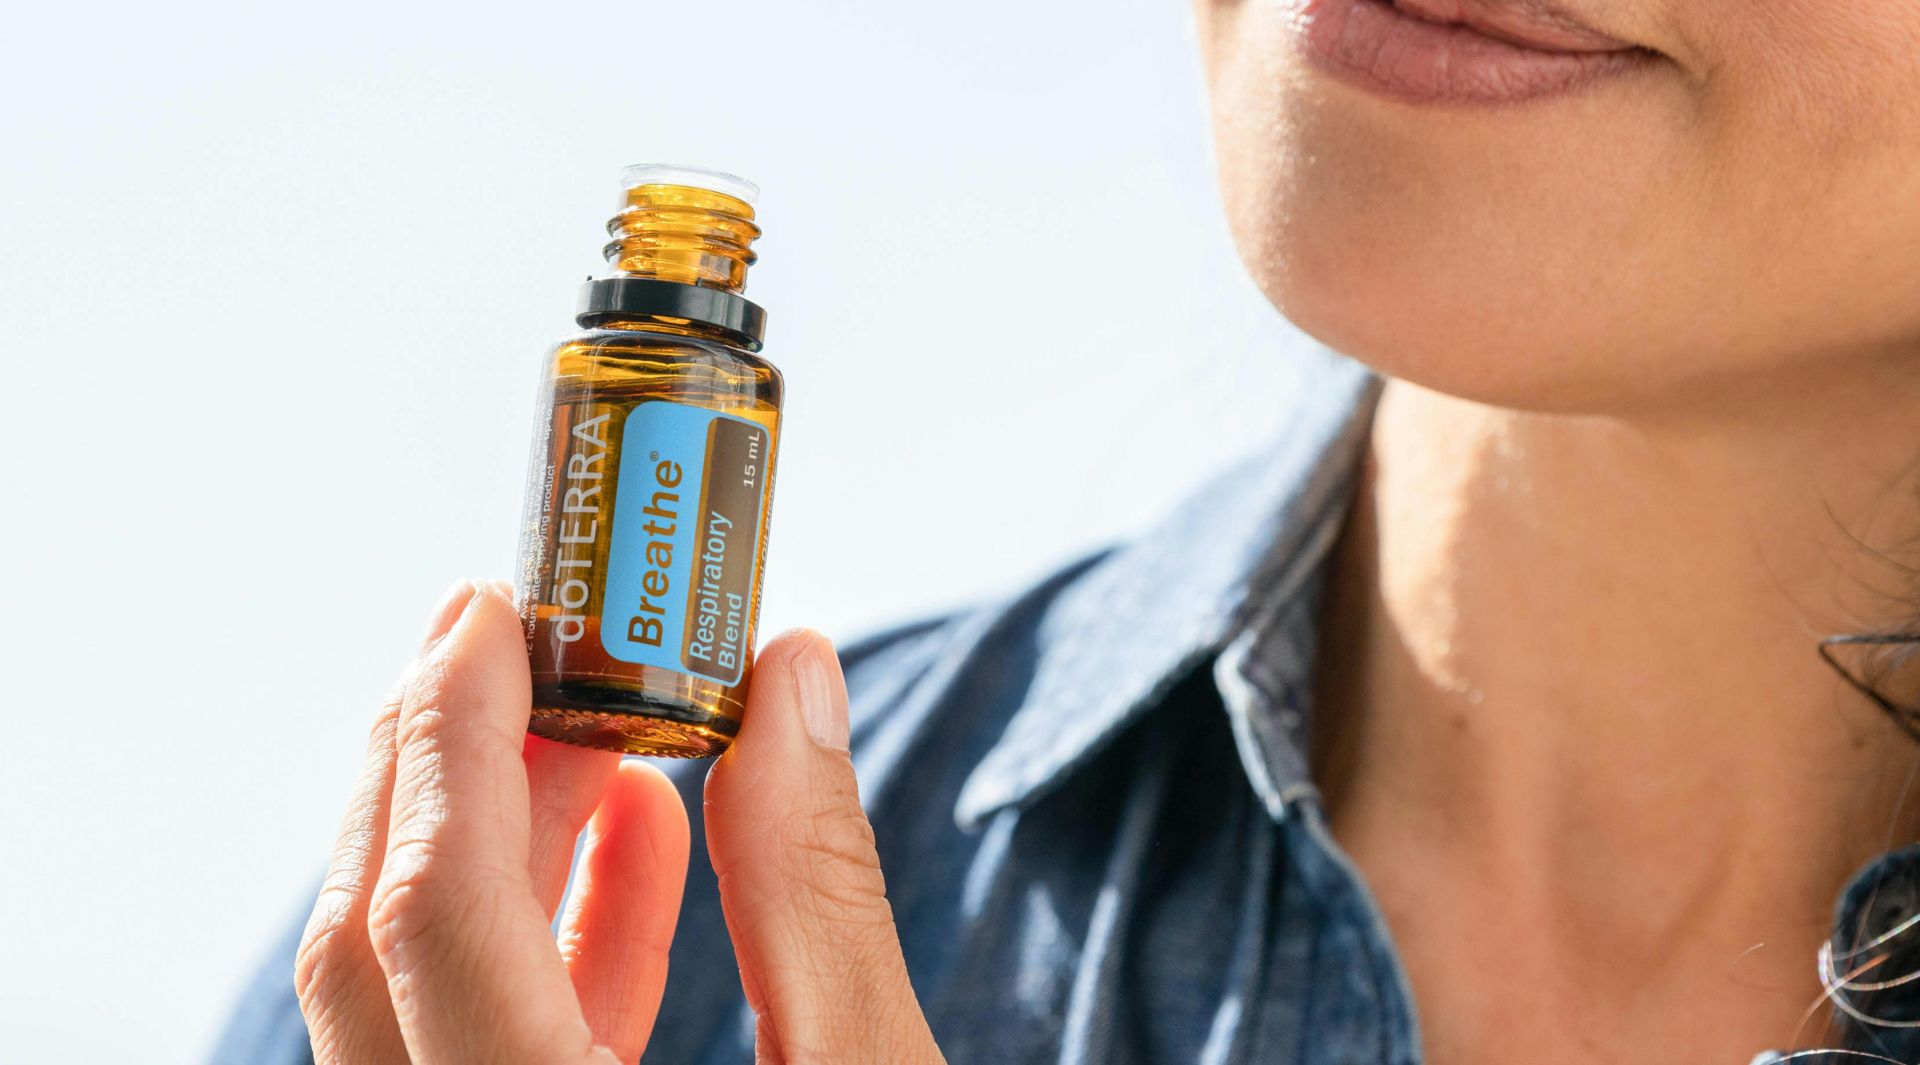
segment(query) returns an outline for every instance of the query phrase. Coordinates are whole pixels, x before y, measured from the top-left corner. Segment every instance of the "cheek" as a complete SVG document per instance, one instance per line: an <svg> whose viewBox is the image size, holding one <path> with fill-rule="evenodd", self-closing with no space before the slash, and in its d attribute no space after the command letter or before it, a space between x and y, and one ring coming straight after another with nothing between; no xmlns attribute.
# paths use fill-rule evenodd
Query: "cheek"
<svg viewBox="0 0 1920 1065"><path fill-rule="evenodd" d="M1216 131L1228 206L1245 258L1270 297L1307 332L1384 370L1446 391L1516 406L1590 410L1666 399L1826 349L1920 335L1920 302L1910 294L1920 263L1920 69L1912 25L1860 47L1857 12L1836 20L1834 7L1754 1L1718 18L1739 30L1674 47L1680 64L1572 97L1492 112L1408 107L1325 82L1293 63L1283 28L1262 19L1260 7L1230 5L1212 17ZM1920 5L1901 2L1908 23L1920 23Z"/></svg>
<svg viewBox="0 0 1920 1065"><path fill-rule="evenodd" d="M1702 87L1700 112L1710 214L1747 264L1744 288L1781 318L1781 340L1815 348L1920 343L1920 73L1920 4L1907 0L1742 0L1728 21L1721 63Z"/></svg>

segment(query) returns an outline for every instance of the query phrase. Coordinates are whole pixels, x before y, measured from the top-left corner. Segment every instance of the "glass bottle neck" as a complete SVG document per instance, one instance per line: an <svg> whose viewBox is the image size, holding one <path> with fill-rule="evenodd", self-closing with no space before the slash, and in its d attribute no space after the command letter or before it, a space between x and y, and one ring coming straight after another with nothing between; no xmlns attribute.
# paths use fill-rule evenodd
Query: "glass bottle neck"
<svg viewBox="0 0 1920 1065"><path fill-rule="evenodd" d="M758 259L750 244L761 235L751 204L725 193L686 185L644 184L626 189L623 208L606 226L611 239L603 253L618 276L645 277L718 289L738 294L743 291L748 267Z"/></svg>

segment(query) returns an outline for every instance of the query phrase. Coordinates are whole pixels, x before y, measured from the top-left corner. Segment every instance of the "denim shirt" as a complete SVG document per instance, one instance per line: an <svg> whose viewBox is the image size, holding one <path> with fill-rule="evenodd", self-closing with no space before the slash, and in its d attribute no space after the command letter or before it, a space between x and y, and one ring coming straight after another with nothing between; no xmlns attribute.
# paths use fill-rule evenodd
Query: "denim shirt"
<svg viewBox="0 0 1920 1065"><path fill-rule="evenodd" d="M1077 561L1003 603L882 634L843 651L852 702L854 755L914 987L947 1060L960 1063L1414 1065L1422 1054L1410 989L1378 909L1356 869L1331 838L1306 759L1317 607L1326 560L1348 505L1379 382L1359 365L1327 355L1293 398L1276 443L1178 506L1160 526L1135 542ZM752 1018L744 1003L710 868L694 861L670 964L672 976L645 1061L691 1065L751 1063ZM291 984L293 929L246 996L213 1060L254 1065L311 1062ZM1915 863L1895 854L1842 898L1841 927L1851 929L1889 867ZM699 856L701 763L671 766L688 802ZM1915 1049L1877 1031L1860 1032L1857 1046L1915 1061Z"/></svg>

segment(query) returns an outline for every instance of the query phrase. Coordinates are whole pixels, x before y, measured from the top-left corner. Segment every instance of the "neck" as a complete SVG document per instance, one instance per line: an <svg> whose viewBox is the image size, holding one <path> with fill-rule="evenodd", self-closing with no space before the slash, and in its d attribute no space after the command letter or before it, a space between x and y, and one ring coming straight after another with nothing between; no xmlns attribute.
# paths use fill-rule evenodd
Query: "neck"
<svg viewBox="0 0 1920 1065"><path fill-rule="evenodd" d="M1695 1025L1721 1000L1740 1040L1787 1043L1798 1014L1818 1001L1813 952L1827 933L1835 892L1859 864L1920 827L1902 804L1917 760L1913 744L1871 703L1848 690L1816 654L1820 636L1901 622L1912 576L1871 550L1912 540L1920 521L1906 469L1920 450L1909 415L1918 390L1909 372L1821 396L1793 389L1791 409L1769 410L1760 396L1709 411L1616 416L1522 413L1466 402L1395 381L1380 399L1365 480L1335 569L1323 657L1316 763L1336 833L1368 872L1402 941L1468 965L1472 927L1503 927L1491 964L1522 979L1533 1003L1557 981L1579 990L1597 1042L1654 1013ZM1410 956L1416 990L1462 986ZM1430 914L1452 908L1452 932ZM1757 1010L1780 1016L1756 1032ZM1684 999L1649 1000L1661 987Z"/></svg>

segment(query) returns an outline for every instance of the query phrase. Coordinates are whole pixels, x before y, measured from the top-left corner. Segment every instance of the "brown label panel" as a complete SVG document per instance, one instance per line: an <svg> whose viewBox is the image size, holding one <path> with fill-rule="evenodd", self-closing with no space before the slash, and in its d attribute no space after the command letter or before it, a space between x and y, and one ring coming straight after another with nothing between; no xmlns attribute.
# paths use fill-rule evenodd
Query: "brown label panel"
<svg viewBox="0 0 1920 1065"><path fill-rule="evenodd" d="M728 684L738 683L748 655L764 486L769 457L767 432L760 425L720 416L708 426L706 468L695 542L695 556L689 586L681 658L689 671Z"/></svg>

